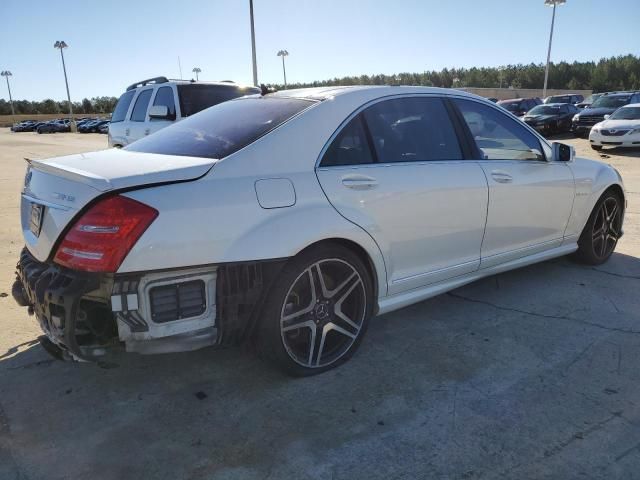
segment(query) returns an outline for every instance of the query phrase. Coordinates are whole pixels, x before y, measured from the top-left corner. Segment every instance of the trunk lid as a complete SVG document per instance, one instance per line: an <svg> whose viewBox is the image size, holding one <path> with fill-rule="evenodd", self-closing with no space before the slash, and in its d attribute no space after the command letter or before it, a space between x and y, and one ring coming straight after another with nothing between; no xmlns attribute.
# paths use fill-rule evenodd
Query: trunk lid
<svg viewBox="0 0 640 480"><path fill-rule="evenodd" d="M27 160L29 164L21 198L21 223L26 246L34 257L43 262L52 254L52 249L60 235L81 209L94 199L104 193L155 184L192 180L200 177L208 172L218 160L208 158L160 155L111 149L102 151L59 157L47 160Z"/></svg>

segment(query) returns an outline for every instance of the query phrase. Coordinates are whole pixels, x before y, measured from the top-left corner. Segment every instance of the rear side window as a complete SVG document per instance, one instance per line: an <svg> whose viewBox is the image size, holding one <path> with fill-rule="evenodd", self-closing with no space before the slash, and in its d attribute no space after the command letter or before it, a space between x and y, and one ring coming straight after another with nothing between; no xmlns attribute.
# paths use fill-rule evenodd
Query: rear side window
<svg viewBox="0 0 640 480"><path fill-rule="evenodd" d="M247 95L260 93L260 90L252 87L243 87L219 85L192 84L177 85L182 117L186 117L195 114L207 108L232 99Z"/></svg>
<svg viewBox="0 0 640 480"><path fill-rule="evenodd" d="M375 104L364 111L364 118L371 134L373 144L379 163L388 163L418 161L447 160L459 160L463 158L456 134L450 120L446 109L441 99L437 98L426 98L413 97L388 100Z"/></svg>
<svg viewBox="0 0 640 480"><path fill-rule="evenodd" d="M473 101L458 99L454 99L454 103L458 106L483 158L489 160L545 160L539 140L517 120L489 106Z"/></svg>
<svg viewBox="0 0 640 480"><path fill-rule="evenodd" d="M131 116L131 121L144 122L146 118L146 114L151 95L153 90L152 89L148 89L141 92L138 96L135 103Z"/></svg>
<svg viewBox="0 0 640 480"><path fill-rule="evenodd" d="M111 123L120 122L124 120L129 107L133 97L135 93L134 89L123 94L118 101L112 115Z"/></svg>
<svg viewBox="0 0 640 480"><path fill-rule="evenodd" d="M176 114L176 110L173 90L171 87L165 86L166 87L161 87L157 90L153 105L156 106L165 106L168 108L168 112L169 116L175 119Z"/></svg>
<svg viewBox="0 0 640 480"><path fill-rule="evenodd" d="M327 150L320 165L321 167L334 166L357 165L372 163L373 161L362 118L362 114L359 114L348 123L340 132Z"/></svg>
<svg viewBox="0 0 640 480"><path fill-rule="evenodd" d="M174 124L152 135L138 140L125 148L126 150L170 155L190 156L221 159L248 145L277 127L298 113L317 102L308 100L266 96L264 97L254 97L222 103Z"/></svg>

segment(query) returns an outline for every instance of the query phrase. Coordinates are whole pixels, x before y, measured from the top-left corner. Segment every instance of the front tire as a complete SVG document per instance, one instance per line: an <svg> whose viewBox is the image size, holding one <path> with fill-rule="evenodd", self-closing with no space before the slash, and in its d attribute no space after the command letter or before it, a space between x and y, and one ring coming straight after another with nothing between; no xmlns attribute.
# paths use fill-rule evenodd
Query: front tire
<svg viewBox="0 0 640 480"><path fill-rule="evenodd" d="M261 350L285 372L294 376L306 376L318 374L336 367L348 360L358 348L365 333L372 313L373 301L372 279L362 259L352 251L338 244L327 244L315 247L303 252L289 261L269 292L260 326L260 336Z"/></svg>
<svg viewBox="0 0 640 480"><path fill-rule="evenodd" d="M596 151L598 151L602 150L603 147L598 145L591 145L591 148Z"/></svg>
<svg viewBox="0 0 640 480"><path fill-rule="evenodd" d="M594 208L585 226L578 242L579 247L575 255L577 259L583 263L590 265L599 265L607 261L615 249L622 230L623 201L614 191L609 191L604 193Z"/></svg>

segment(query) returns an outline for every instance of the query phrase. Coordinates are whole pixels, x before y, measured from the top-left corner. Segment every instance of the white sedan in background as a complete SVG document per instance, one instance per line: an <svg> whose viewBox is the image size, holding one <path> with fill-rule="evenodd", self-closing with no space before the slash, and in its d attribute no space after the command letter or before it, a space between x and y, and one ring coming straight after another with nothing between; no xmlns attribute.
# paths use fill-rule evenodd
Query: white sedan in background
<svg viewBox="0 0 640 480"><path fill-rule="evenodd" d="M601 150L604 146L619 147L631 147L640 148L640 104L629 104L619 108L609 116L605 116L605 120L593 126L589 135L589 139L591 146L594 150Z"/></svg>
<svg viewBox="0 0 640 480"><path fill-rule="evenodd" d="M574 148L547 140L495 104L461 91L415 87L330 87L279 92L236 99L210 108L124 148L30 162L22 195L22 228L26 246L21 255L12 295L35 315L45 333L40 342L52 354L67 359L102 360L117 348L145 354L254 341L268 357L292 375L309 375L331 369L348 359L360 344L372 316L398 309L495 273L569 254L590 265L607 261L622 233L625 198L621 177L615 169L600 162L574 158Z"/></svg>

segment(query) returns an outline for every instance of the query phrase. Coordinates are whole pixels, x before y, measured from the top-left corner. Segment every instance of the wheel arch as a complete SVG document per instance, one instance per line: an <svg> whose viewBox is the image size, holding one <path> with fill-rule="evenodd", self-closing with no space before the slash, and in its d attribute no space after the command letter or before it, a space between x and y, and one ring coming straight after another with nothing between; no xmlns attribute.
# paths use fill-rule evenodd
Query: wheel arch
<svg viewBox="0 0 640 480"><path fill-rule="evenodd" d="M355 253L363 262L370 276L373 287L373 292L374 306L373 304L374 315L376 315L378 311L378 301L380 289L380 281L379 274L374 261L365 248L356 242L350 239L339 237L332 237L316 241L308 245L297 253L296 256L311 249L326 245L339 245Z"/></svg>

